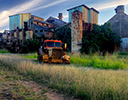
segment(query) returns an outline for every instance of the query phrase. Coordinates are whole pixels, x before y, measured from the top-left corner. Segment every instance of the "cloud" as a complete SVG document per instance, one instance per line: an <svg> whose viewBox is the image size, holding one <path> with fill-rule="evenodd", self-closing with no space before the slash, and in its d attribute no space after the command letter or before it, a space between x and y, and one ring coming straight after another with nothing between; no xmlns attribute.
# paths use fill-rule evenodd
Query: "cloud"
<svg viewBox="0 0 128 100"><path fill-rule="evenodd" d="M30 1L24 4L19 5L12 8L6 11L1 12L0 15L1 15L0 20L0 31L4 31L3 30L2 28L6 26L8 27L9 23L9 16L14 14L23 12L24 11L32 8L33 7L37 6L41 1L42 0L32 0L34 1Z"/></svg>
<svg viewBox="0 0 128 100"><path fill-rule="evenodd" d="M68 18L68 15L64 15L63 18Z"/></svg>
<svg viewBox="0 0 128 100"><path fill-rule="evenodd" d="M100 4L101 3L94 5L97 10L103 10L111 8L116 7L119 5L128 5L128 1L124 0L117 0L117 1L106 3L102 4L104 3Z"/></svg>
<svg viewBox="0 0 128 100"><path fill-rule="evenodd" d="M68 0L58 0L52 3L48 4L44 6L40 6L41 4L45 4L46 2L46 0L31 0L33 1L28 1L28 2L14 7L6 11L1 12L0 15L1 15L0 20L0 32L3 32L4 29L2 28L5 28L6 25L8 28L9 24L9 16L12 15L19 13L23 13L22 12L24 13L33 11L45 8L58 4L64 2Z"/></svg>
<svg viewBox="0 0 128 100"><path fill-rule="evenodd" d="M55 5L56 5L63 2L67 1L69 0L61 0L59 1L60 0L56 1L47 5L38 7L31 10L32 11L33 11L45 8Z"/></svg>

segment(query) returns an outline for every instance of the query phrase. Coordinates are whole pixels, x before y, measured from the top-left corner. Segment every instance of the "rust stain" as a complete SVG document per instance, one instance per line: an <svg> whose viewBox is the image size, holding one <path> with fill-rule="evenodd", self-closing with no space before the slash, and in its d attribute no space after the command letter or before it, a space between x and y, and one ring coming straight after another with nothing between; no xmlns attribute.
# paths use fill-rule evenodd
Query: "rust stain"
<svg viewBox="0 0 128 100"><path fill-rule="evenodd" d="M72 51L73 55L75 53L80 53L81 45L80 45L82 42L82 32L83 28L82 17L82 13L80 11L76 11L72 13L72 24L71 22L72 26L71 24L72 30L71 36L72 38Z"/></svg>

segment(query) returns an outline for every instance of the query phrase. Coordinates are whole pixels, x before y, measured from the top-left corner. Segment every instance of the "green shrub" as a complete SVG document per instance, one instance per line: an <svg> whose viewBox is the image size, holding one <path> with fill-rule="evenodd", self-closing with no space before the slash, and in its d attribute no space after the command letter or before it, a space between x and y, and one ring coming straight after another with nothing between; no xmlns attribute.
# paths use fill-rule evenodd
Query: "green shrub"
<svg viewBox="0 0 128 100"><path fill-rule="evenodd" d="M128 55L128 52L120 52L119 55Z"/></svg>
<svg viewBox="0 0 128 100"><path fill-rule="evenodd" d="M5 50L0 50L0 53L9 53L9 51Z"/></svg>
<svg viewBox="0 0 128 100"><path fill-rule="evenodd" d="M126 69L128 65L126 61L124 60L126 59L121 58L117 58L117 56L105 56L107 57L99 56L90 56L86 55L80 56L71 56L70 54L71 58L71 63L73 64L77 64L83 66L87 67L85 66L91 67L105 69Z"/></svg>

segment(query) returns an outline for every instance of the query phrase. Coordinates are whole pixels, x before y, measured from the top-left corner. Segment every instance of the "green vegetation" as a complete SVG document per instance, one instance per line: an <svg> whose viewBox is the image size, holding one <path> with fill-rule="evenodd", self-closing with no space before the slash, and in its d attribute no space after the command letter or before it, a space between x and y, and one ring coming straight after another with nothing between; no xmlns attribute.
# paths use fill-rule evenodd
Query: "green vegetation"
<svg viewBox="0 0 128 100"><path fill-rule="evenodd" d="M9 51L2 49L0 49L0 53L9 53Z"/></svg>
<svg viewBox="0 0 128 100"><path fill-rule="evenodd" d="M115 70L120 69L127 69L128 67L128 61L127 63L128 58L127 53L115 53L112 55L101 56L97 53L98 54L89 55L83 54L82 56L82 54L79 56L72 55L69 53L67 54L70 56L71 60L71 64L74 64L80 67L80 66L85 67L90 67L104 69L117 69ZM32 54L22 55L22 58L26 59L30 59L37 60L37 54L35 53L36 54Z"/></svg>
<svg viewBox="0 0 128 100"><path fill-rule="evenodd" d="M69 95L74 96L81 99L82 100L127 100L128 96L128 71L126 70L120 70L116 71L110 70L105 70L91 69L83 67L78 68L76 67L64 65L54 65L38 64L29 60L24 60L19 58L8 56L0 55L0 64L4 66L4 67L17 72L27 77L29 77L33 80L42 84L47 84L48 87L54 88L64 93L66 93ZM43 90L42 89L42 93L44 93L47 91Z"/></svg>
<svg viewBox="0 0 128 100"><path fill-rule="evenodd" d="M39 56L35 53L31 54L22 54L22 58L29 59L31 59L36 60L38 57Z"/></svg>
<svg viewBox="0 0 128 100"><path fill-rule="evenodd" d="M119 55L128 55L128 52L120 52Z"/></svg>
<svg viewBox="0 0 128 100"><path fill-rule="evenodd" d="M93 56L86 55L83 55L79 56L71 56L71 63L74 64L80 65L83 66L87 67L85 66L91 67L105 69L127 69L128 67L128 61L127 63L128 58L125 58L125 59L122 57L117 55L105 56L106 57L102 56L92 55Z"/></svg>
<svg viewBox="0 0 128 100"><path fill-rule="evenodd" d="M114 33L113 32L111 28L111 24L110 23L106 23L106 24L99 26L94 24L93 27L92 33L90 33L86 36L83 37L82 47L81 52L88 53L86 54L93 53L94 53L98 51L103 52L107 51L109 52L113 52L114 50L115 44L117 47L120 46L121 40L121 38Z"/></svg>
<svg viewBox="0 0 128 100"><path fill-rule="evenodd" d="M61 40L63 44L64 43L67 43L67 50L68 52L71 51L71 30L69 26L68 25L63 27L62 27L57 30L56 31L55 33L57 34L54 34L57 40Z"/></svg>
<svg viewBox="0 0 128 100"><path fill-rule="evenodd" d="M32 52L37 52L37 51L39 47L39 40L38 39L34 39L32 40L26 40L25 43L26 47L27 45L27 50L25 50L31 53Z"/></svg>

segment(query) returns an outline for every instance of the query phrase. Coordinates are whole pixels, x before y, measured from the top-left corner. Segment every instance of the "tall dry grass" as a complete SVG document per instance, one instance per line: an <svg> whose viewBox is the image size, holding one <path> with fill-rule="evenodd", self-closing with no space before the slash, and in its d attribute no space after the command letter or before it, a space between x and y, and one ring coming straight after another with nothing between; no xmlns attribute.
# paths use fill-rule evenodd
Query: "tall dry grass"
<svg viewBox="0 0 128 100"><path fill-rule="evenodd" d="M0 55L0 64L1 64L6 67L7 67L12 70L14 70L26 76L29 76L34 80L47 85L52 88L55 88L63 92L81 99L86 100L127 100L128 98L128 71L126 70L116 70L118 71L110 70L106 70L90 69L82 67L79 68L68 65L49 65L36 63L28 60L24 60L19 58L8 56Z"/></svg>

